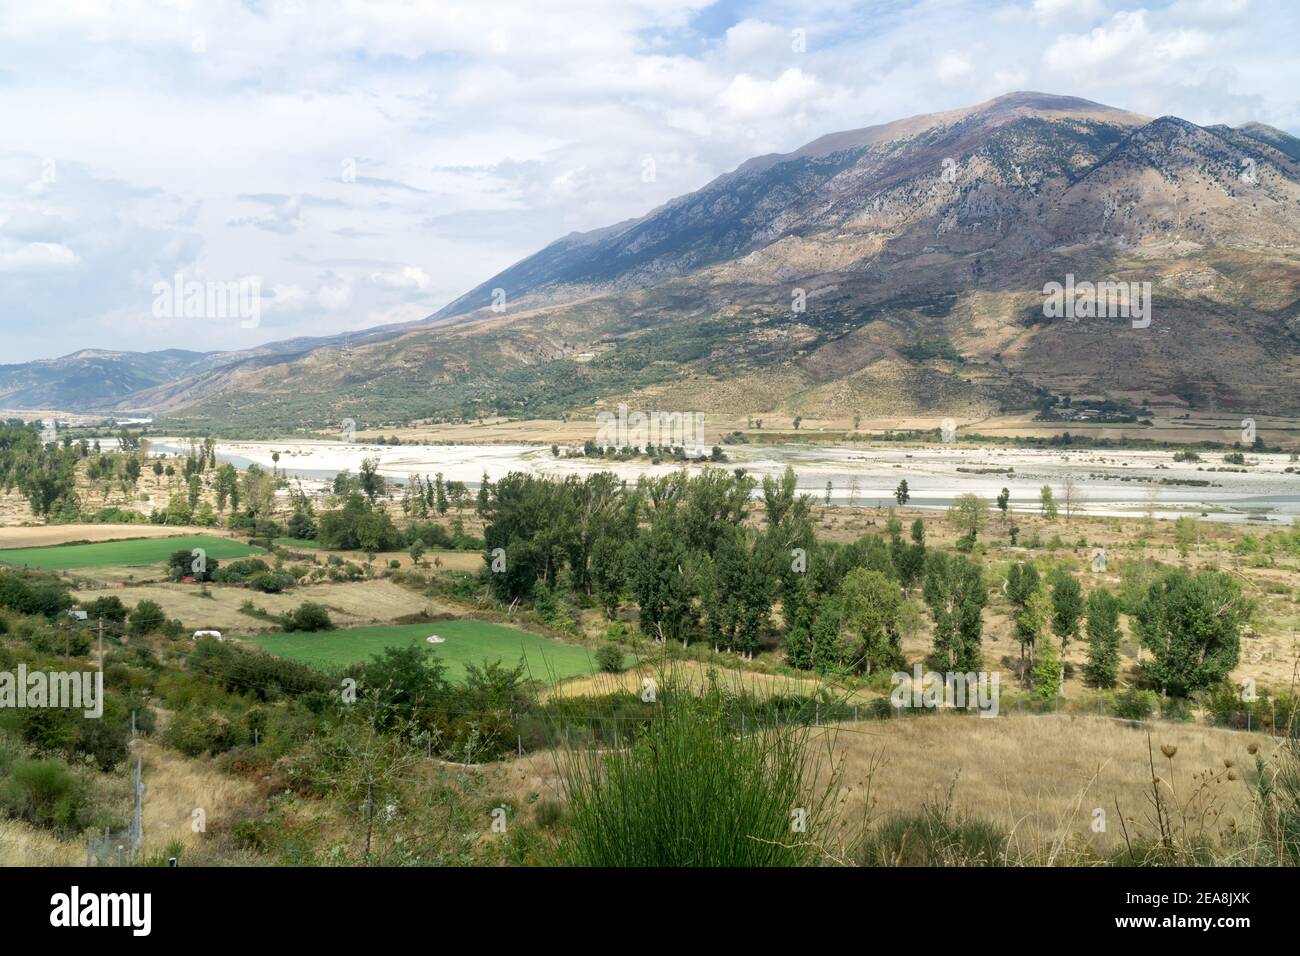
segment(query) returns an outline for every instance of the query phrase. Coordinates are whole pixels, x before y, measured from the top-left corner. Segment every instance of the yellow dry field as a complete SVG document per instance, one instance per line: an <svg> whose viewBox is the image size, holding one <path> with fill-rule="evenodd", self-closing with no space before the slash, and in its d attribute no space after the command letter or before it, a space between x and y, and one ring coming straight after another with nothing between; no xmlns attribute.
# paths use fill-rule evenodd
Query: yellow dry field
<svg viewBox="0 0 1300 956"><path fill-rule="evenodd" d="M238 610L246 600L272 614L282 614L307 601L324 604L336 626L344 627L388 622L424 611L439 612L446 608L388 580L378 579L369 581L328 583L297 587L283 594L266 594L234 586L210 585L205 598L199 585L161 583L122 588L81 590L73 593L76 600L86 602L112 593L130 607L145 599L156 601L169 618L179 619L188 630L212 628L235 634L250 634L265 630L268 623Z"/></svg>
<svg viewBox="0 0 1300 956"><path fill-rule="evenodd" d="M205 833L235 820L240 810L253 808L259 801L256 787L248 780L221 772L208 758L189 759L152 739L141 739L134 745L143 756L142 772L146 787L143 809L144 854L162 853L174 840L190 847L202 841ZM196 821L202 822L202 829L196 829Z"/></svg>
<svg viewBox="0 0 1300 956"><path fill-rule="evenodd" d="M749 694L762 698L783 694L809 696L816 693L822 682L817 680L720 668L693 661L672 661L672 680L697 692L708 686L710 674L714 675L718 687L724 691ZM617 674L602 673L574 678L545 689L540 696L544 701L562 697L597 696L616 693L639 693L647 680L655 680L657 687L663 680L661 669L652 664L645 664ZM836 699L867 699L867 694L854 695L836 691Z"/></svg>
<svg viewBox="0 0 1300 956"><path fill-rule="evenodd" d="M836 775L836 832L829 844L842 847L852 835L896 812L916 813L923 804L943 805L951 792L952 812L996 823L1011 834L1011 850L1041 861L1060 860L1089 848L1101 853L1123 846L1125 826L1134 840L1151 833L1147 731L1144 727L1102 718L1022 715L988 719L971 716L939 716L850 723L813 730L812 739L822 785ZM1214 838L1230 827L1250 824L1251 794L1243 769L1254 765L1246 746L1254 742L1266 760L1274 753L1274 742L1267 736L1196 726L1152 724L1151 737L1156 769L1173 807L1186 807ZM538 798L563 800L556 751L542 751L495 768L494 784L522 804ZM1104 832L1094 831L1097 808L1104 811ZM1159 750L1163 744L1177 748L1172 762ZM1209 774L1208 782L1199 787L1201 774Z"/></svg>
<svg viewBox="0 0 1300 956"><path fill-rule="evenodd" d="M870 798L872 820L899 811L913 812L925 802L942 803L951 787L954 810L997 823L1013 834L1013 845L1041 860L1070 840L1103 852L1121 846L1126 825L1131 836L1150 833L1151 771L1146 727L1122 721L1091 717L1019 715L989 719L969 716L936 716L851 725L820 732L832 746L841 780L840 805L846 819L861 820ZM1251 793L1241 769L1255 762L1246 747L1254 742L1265 756L1273 754L1274 742L1267 736L1207 727L1162 723L1150 729L1157 776L1173 785L1163 791L1174 807L1191 801L1193 812L1206 811L1208 832L1216 837L1222 828L1249 824ZM1094 812L1099 808L1105 812L1105 832L1093 832ZM1212 776L1197 800L1198 774ZM1161 746L1177 747L1172 762L1162 754Z"/></svg>
<svg viewBox="0 0 1300 956"><path fill-rule="evenodd" d="M397 561L402 570L418 570L425 574L443 571L478 571L484 567L484 554L480 551L437 550L431 549L425 551L418 566L412 560L407 552L386 552L376 556L373 567L387 569L391 561ZM354 563L364 565L368 556L363 552L339 550L296 550L289 548L296 555L301 555L308 560L313 556L322 557L333 555ZM476 529L469 528L467 523L467 532L474 533ZM286 563L299 563L290 561Z"/></svg>
<svg viewBox="0 0 1300 956"><path fill-rule="evenodd" d="M131 539L164 537L199 534L229 536L223 530L193 526L133 525L127 524L67 524L59 525L24 527L0 527L0 549L53 546L73 542L100 542Z"/></svg>
<svg viewBox="0 0 1300 956"><path fill-rule="evenodd" d="M0 819L0 866L73 866L84 865L86 854L84 844L79 841L60 839L47 830L39 829L20 820L10 819Z"/></svg>

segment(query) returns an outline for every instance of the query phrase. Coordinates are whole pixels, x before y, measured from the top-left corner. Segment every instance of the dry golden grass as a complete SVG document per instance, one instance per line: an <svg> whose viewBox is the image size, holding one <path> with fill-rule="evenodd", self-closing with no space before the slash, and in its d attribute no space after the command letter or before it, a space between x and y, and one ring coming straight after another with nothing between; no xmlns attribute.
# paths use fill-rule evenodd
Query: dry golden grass
<svg viewBox="0 0 1300 956"><path fill-rule="evenodd" d="M44 830L38 829L22 821L9 819L0 819L0 866L71 866L84 865L86 853L84 843L77 840L63 840Z"/></svg>
<svg viewBox="0 0 1300 956"><path fill-rule="evenodd" d="M158 602L169 618L179 619L187 629L213 628L235 634L250 634L266 629L266 621L242 613L239 608L246 600L273 614L282 614L308 601L325 605L337 627L386 622L425 611L438 612L447 608L385 578L368 581L324 583L298 587L282 594L265 594L241 587L213 585L208 586L209 597L203 597L200 585L161 583L121 588L79 590L73 593L78 601L90 601L106 594L117 594L129 607L145 599Z"/></svg>
<svg viewBox="0 0 1300 956"><path fill-rule="evenodd" d="M52 546L72 542L99 542L129 539L166 537L181 535L203 534L225 536L230 536L220 529L203 528L195 526L177 526L110 524L106 525L84 524L59 525L26 527L0 527L0 549Z"/></svg>
<svg viewBox="0 0 1300 956"><path fill-rule="evenodd" d="M1131 836L1152 830L1147 820L1151 782L1146 728L1121 721L1090 717L1013 715L989 719L967 716L936 716L827 728L842 775L841 808L848 819L862 819L870 784L873 820L893 812L914 812L926 801L941 802L951 786L955 810L996 823L1013 834L1012 847L1042 860L1067 840L1089 845L1100 853L1120 847L1125 837L1117 813L1122 812ZM1246 746L1255 742L1267 756L1275 747L1270 737L1201 726L1161 723L1150 728L1158 776L1168 779L1170 762L1160 752L1161 745L1174 745L1173 785L1188 795L1199 771L1225 771L1225 760L1239 768L1254 764ZM1213 834L1231 820L1241 827L1249 823L1251 795L1243 773L1236 781L1223 781L1217 793L1222 812ZM1106 811L1106 832L1092 832L1094 809ZM872 780L872 764L883 759Z"/></svg>
<svg viewBox="0 0 1300 956"><path fill-rule="evenodd" d="M715 674L718 686L724 690L751 694L761 699L778 694L813 695L824 683L818 680L719 668L692 661L673 661L671 667L674 681L696 692L707 687L710 673ZM659 669L651 662L616 674L600 673L571 679L544 689L540 695L543 701L561 697L575 697L638 692L646 679L657 679Z"/></svg>
<svg viewBox="0 0 1300 956"><path fill-rule="evenodd" d="M255 786L247 780L222 773L207 759L189 759L151 739L139 739L134 745L143 757L143 775L146 787L143 809L144 855L161 852L174 840L191 847L204 839L204 834L195 830L195 810L202 810L204 831L235 819L240 811L254 807L259 802Z"/></svg>
<svg viewBox="0 0 1300 956"><path fill-rule="evenodd" d="M1115 720L1066 716L1001 716L994 720L965 715L924 717L834 725L813 730L813 747L823 753L821 782L828 781L832 766L838 771L837 815L839 830L829 844L838 845L867 825L896 812L916 813L927 802L943 804L951 788L953 811L995 823L1011 834L1010 851L1042 861L1060 859L1066 848L1109 852L1124 844L1120 812L1133 840L1152 831L1147 818L1151 780L1146 729ZM1220 813L1208 830L1215 836L1231 822L1243 828L1250 823L1251 795L1244 772L1234 781L1226 781L1224 760L1231 760L1238 769L1254 765L1247 744L1258 743L1262 756L1273 754L1274 744L1270 737L1191 725L1158 724L1150 730L1158 775L1167 780L1170 762L1160 752L1161 745L1176 746L1172 780L1178 794L1189 794L1199 771L1218 771L1222 779L1214 791ZM492 785L522 804L536 798L562 800L557 751L541 751L493 769ZM1093 829L1094 809L1105 809L1106 830L1097 834Z"/></svg>

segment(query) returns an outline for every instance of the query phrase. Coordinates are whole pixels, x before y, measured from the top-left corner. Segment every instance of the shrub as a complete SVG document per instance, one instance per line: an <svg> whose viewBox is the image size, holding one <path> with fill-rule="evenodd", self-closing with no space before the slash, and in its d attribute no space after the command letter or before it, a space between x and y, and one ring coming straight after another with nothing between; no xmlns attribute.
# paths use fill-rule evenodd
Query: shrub
<svg viewBox="0 0 1300 956"><path fill-rule="evenodd" d="M129 611L118 596L101 596L88 604L83 604L83 608L87 614L88 620L95 621L102 617L106 621L123 624Z"/></svg>
<svg viewBox="0 0 1300 956"><path fill-rule="evenodd" d="M608 673L618 673L622 671L624 655L621 646L614 644L603 644L597 650L595 656L597 664L601 671Z"/></svg>
<svg viewBox="0 0 1300 956"><path fill-rule="evenodd" d="M1008 838L1006 832L994 824L977 819L955 817L948 806L926 805L917 813L900 813L887 818L868 836L859 852L859 864L865 866L991 866L1005 864L1008 851Z"/></svg>
<svg viewBox="0 0 1300 956"><path fill-rule="evenodd" d="M1115 712L1118 717L1131 720L1147 720L1155 713L1158 697L1153 691L1145 690L1129 689L1115 695L1114 702Z"/></svg>
<svg viewBox="0 0 1300 956"><path fill-rule="evenodd" d="M792 834L792 808L798 808L807 833L818 833L838 782L830 780L814 791L817 770L806 727L772 724L748 735L735 735L723 712L723 694L715 687L701 697L677 690L670 679L660 682L658 712L628 749L601 755L585 750L566 750L560 761L560 774L571 817L570 829L557 851L565 863L584 866L713 866L806 865L818 861L815 845Z"/></svg>
<svg viewBox="0 0 1300 956"><path fill-rule="evenodd" d="M195 713L179 715L169 724L164 736L168 744L190 757L196 757L206 753L214 754L222 753L245 741L245 737L239 725L220 712L213 711L202 715Z"/></svg>
<svg viewBox="0 0 1300 956"><path fill-rule="evenodd" d="M190 669L212 677L234 692L254 694L259 700L274 700L283 694L293 696L316 691L323 692L337 690L338 684L332 676L303 664L274 656L261 651L249 650L213 640L198 641L189 660Z"/></svg>
<svg viewBox="0 0 1300 956"><path fill-rule="evenodd" d="M65 587L54 576L0 571L0 605L24 614L40 614L53 618L74 604Z"/></svg>
<svg viewBox="0 0 1300 956"><path fill-rule="evenodd" d="M62 761L50 759L46 760L19 760L11 768L8 776L0 786L0 804L12 815L35 825L54 829L66 834L78 833L86 822L88 795L83 782L76 777Z"/></svg>
<svg viewBox="0 0 1300 956"><path fill-rule="evenodd" d="M293 586L296 582L292 575L281 571L256 574L248 580L248 585L255 590L265 593L279 593Z"/></svg>
<svg viewBox="0 0 1300 956"><path fill-rule="evenodd" d="M214 580L221 583L243 583L256 575L269 572L270 568L265 561L257 558L246 558L237 560L217 569L212 576Z"/></svg>
<svg viewBox="0 0 1300 956"><path fill-rule="evenodd" d="M166 623L166 617L160 605L153 601L145 599L139 602L130 615L129 622L129 629L132 636L143 636L163 628Z"/></svg>
<svg viewBox="0 0 1300 956"><path fill-rule="evenodd" d="M326 608L318 603L310 602L305 602L296 609L285 616L284 627L286 631L316 631L332 629L333 625Z"/></svg>

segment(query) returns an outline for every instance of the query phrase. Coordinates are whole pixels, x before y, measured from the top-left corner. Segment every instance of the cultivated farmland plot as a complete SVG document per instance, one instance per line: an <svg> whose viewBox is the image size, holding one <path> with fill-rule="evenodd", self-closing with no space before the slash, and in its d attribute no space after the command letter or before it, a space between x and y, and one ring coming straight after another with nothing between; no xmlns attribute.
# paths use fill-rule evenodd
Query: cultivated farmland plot
<svg viewBox="0 0 1300 956"><path fill-rule="evenodd" d="M175 551L202 549L209 558L230 559L264 553L262 549L233 539L211 535L186 535L163 538L137 539L44 547L0 550L0 563L51 570L67 570L104 567L130 567L145 566L164 561Z"/></svg>
<svg viewBox="0 0 1300 956"><path fill-rule="evenodd" d="M249 638L251 642L278 656L325 668L334 668L365 661L385 648L405 646L417 642L446 663L448 678L454 681L464 678L466 665L482 666L485 661L499 661L512 666L522 661L526 664L526 676L547 682L595 672L597 668L589 650L508 626L486 622L462 620L415 624L354 628L330 632L301 634L267 634ZM430 644L425 641L430 635L445 638L444 643Z"/></svg>

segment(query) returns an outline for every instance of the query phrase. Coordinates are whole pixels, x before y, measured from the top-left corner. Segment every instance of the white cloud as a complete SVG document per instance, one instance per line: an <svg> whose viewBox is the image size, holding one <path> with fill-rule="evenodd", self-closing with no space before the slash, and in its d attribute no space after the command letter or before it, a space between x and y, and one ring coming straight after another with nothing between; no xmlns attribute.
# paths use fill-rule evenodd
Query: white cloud
<svg viewBox="0 0 1300 956"><path fill-rule="evenodd" d="M32 242L11 251L0 250L0 273L24 273L58 271L63 271L80 264L80 259L72 250L62 244L42 242Z"/></svg>
<svg viewBox="0 0 1300 956"><path fill-rule="evenodd" d="M940 82L947 84L963 81L975 72L975 66L970 54L959 51L948 51L940 58L936 67L936 74Z"/></svg>
<svg viewBox="0 0 1300 956"><path fill-rule="evenodd" d="M406 266L397 272L373 272L369 278L376 284L390 288L414 290L426 290L432 286L432 279L424 269L417 266Z"/></svg>
<svg viewBox="0 0 1300 956"><path fill-rule="evenodd" d="M0 5L0 110L7 127L0 169L0 328L9 361L83 348L243 348L266 341L424 315L558 236L638 216L763 152L793 150L821 134L974 103L1015 88L1074 94L1155 115L1172 112L1198 122L1262 121L1300 129L1300 58L1294 57L1293 0L1179 0L1161 9L1113 0L924 0L883 15L877 0L757 0L733 16L711 0L526 0L410 2L406 0L205 0L44 0ZM161 321L149 315L150 285L179 271L219 282L259 275L268 316L258 329ZM806 52L791 49L795 29L806 31ZM656 175L642 176L646 156Z"/></svg>
<svg viewBox="0 0 1300 956"><path fill-rule="evenodd" d="M1053 22L1065 19L1084 20L1095 18L1103 13L1105 8L1101 0L1033 0L1032 11L1035 18L1042 22Z"/></svg>
<svg viewBox="0 0 1300 956"><path fill-rule="evenodd" d="M792 30L758 20L746 19L728 28L725 33L725 46L727 54L738 60L747 60L759 57L781 56L792 52Z"/></svg>
<svg viewBox="0 0 1300 956"><path fill-rule="evenodd" d="M789 68L772 80L763 80L743 73L736 76L718 96L718 103L732 118L744 121L789 114L808 104L819 93L820 85L816 77L807 75L800 68Z"/></svg>

